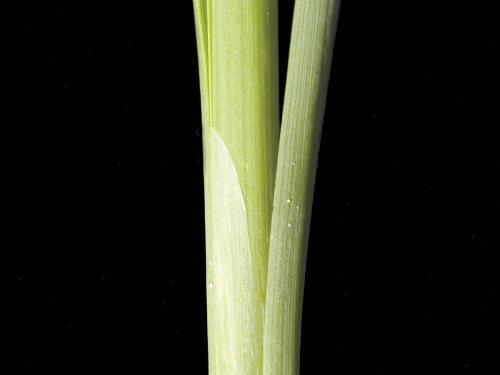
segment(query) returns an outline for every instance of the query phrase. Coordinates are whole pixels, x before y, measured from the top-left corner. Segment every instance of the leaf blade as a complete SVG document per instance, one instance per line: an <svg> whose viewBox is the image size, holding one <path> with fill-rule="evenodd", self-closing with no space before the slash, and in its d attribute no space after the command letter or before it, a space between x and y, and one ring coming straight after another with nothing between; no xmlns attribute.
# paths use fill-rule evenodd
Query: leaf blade
<svg viewBox="0 0 500 375"><path fill-rule="evenodd" d="M270 242L264 337L264 375L299 374L301 322L305 266L313 197L321 130L326 101L335 34L340 2L335 0L297 0L295 4L286 84L273 207Z"/></svg>

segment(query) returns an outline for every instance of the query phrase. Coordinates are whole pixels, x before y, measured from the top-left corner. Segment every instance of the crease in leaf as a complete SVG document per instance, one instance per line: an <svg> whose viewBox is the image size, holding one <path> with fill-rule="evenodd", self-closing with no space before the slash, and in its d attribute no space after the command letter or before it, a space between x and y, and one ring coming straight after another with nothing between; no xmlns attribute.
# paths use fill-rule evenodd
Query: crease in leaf
<svg viewBox="0 0 500 375"><path fill-rule="evenodd" d="M211 43L210 39L211 35L212 5L212 0L193 0L197 45L199 70L201 102L202 104L202 122L204 126L209 126L211 123L211 115L212 109L211 96Z"/></svg>

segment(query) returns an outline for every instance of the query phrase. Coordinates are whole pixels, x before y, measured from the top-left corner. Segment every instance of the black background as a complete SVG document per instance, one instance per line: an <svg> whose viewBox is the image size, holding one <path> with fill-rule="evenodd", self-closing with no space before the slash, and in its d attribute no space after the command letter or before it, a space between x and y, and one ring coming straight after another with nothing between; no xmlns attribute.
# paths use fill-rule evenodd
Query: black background
<svg viewBox="0 0 500 375"><path fill-rule="evenodd" d="M201 128L194 25L190 1L134 2L129 5L24 3L3 10L3 87L1 139L2 278L5 277L3 336L13 368L9 373L138 371L142 374L207 374L204 265L204 242ZM498 39L494 33L495 12L480 1L343 1L321 149L307 269L302 346L302 373L365 374L498 373L498 265L492 258L498 247L500 153L493 137L484 137L499 120L493 107L498 89ZM292 4L281 0L280 19L281 90L284 82ZM472 207L468 189L472 183Z"/></svg>

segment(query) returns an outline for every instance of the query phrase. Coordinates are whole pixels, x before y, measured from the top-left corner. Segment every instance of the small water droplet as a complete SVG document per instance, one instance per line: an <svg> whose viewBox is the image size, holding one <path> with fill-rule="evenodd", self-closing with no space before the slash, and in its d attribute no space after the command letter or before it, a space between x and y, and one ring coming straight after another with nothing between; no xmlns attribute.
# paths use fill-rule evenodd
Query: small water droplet
<svg viewBox="0 0 500 375"><path fill-rule="evenodd" d="M291 225L293 224L289 223L287 224L288 228L291 228L293 226Z"/></svg>
<svg viewBox="0 0 500 375"><path fill-rule="evenodd" d="M293 161L290 163L294 166L295 166L298 164L294 161Z"/></svg>
<svg viewBox="0 0 500 375"><path fill-rule="evenodd" d="M208 285L209 288L213 288L214 286L214 284L211 280L210 282L209 280Z"/></svg>
<svg viewBox="0 0 500 375"><path fill-rule="evenodd" d="M298 205L296 205L296 209L299 210L300 208L300 206Z"/></svg>
<svg viewBox="0 0 500 375"><path fill-rule="evenodd" d="M270 239L273 240L274 238L273 234L272 236L271 234Z"/></svg>
<svg viewBox="0 0 500 375"><path fill-rule="evenodd" d="M288 199L286 201L289 205L291 201L292 200Z"/></svg>

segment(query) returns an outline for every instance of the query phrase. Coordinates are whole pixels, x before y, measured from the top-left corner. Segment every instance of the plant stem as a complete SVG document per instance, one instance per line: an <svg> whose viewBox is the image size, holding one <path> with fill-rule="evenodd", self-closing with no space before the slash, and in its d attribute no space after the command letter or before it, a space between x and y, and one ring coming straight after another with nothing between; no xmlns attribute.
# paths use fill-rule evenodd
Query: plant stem
<svg viewBox="0 0 500 375"><path fill-rule="evenodd" d="M294 12L278 159L272 218L267 287L264 340L264 375L294 375L299 373L301 323L306 256L322 121L324 114L339 7L340 2L336 0L296 0Z"/></svg>
<svg viewBox="0 0 500 375"><path fill-rule="evenodd" d="M194 0L199 63L203 129L207 266L207 288L209 363L211 375L262 374L264 316L270 227L279 131L277 0Z"/></svg>

